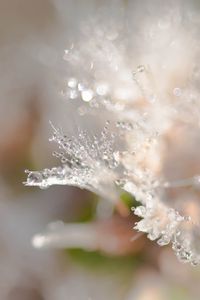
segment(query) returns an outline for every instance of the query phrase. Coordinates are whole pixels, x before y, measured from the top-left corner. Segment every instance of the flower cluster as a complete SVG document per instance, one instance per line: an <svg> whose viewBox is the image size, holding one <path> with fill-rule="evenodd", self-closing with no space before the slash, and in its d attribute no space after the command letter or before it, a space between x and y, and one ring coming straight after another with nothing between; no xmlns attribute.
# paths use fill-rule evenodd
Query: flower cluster
<svg viewBox="0 0 200 300"><path fill-rule="evenodd" d="M114 203L118 200L120 188L132 194L142 205L133 210L136 215L142 218L135 226L136 230L147 233L150 240L156 240L160 247L171 243L178 258L184 262L189 262L195 265L200 264L200 243L198 234L199 228L196 221L199 216L199 203L195 200L199 195L199 158L196 154L200 142L198 137L200 120L199 92L200 70L198 59L200 52L198 35L200 28L198 13L193 10L176 6L165 9L164 19L162 11L156 15L151 11L139 24L135 21L124 22L125 15L109 21L101 16L82 25L81 30L82 34L77 41L72 44L65 50L64 59L68 67L69 73L63 81L64 86L61 93L64 101L74 103L80 118L87 114L92 114L101 120L102 112L109 113L111 117L102 131L99 135L91 135L80 128L75 136L66 136L62 131L52 126L54 133L51 140L58 144L60 152L54 152L55 156L61 159L62 166L41 171L28 171L27 186L33 185L45 188L54 184L63 184L77 186L94 192ZM130 25L137 31L130 32ZM139 16L141 12L136 10Z"/></svg>

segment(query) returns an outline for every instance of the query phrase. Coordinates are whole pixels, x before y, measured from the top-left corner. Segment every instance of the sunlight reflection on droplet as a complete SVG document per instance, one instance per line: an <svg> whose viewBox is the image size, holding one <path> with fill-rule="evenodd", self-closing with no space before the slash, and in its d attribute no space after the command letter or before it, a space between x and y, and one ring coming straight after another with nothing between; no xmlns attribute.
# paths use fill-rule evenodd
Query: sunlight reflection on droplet
<svg viewBox="0 0 200 300"><path fill-rule="evenodd" d="M35 248L39 248L43 247L46 241L46 237L42 235L35 235L32 239L32 244Z"/></svg>
<svg viewBox="0 0 200 300"><path fill-rule="evenodd" d="M92 90L90 89L82 91L81 96L82 96L82 100L86 102L88 102L92 100L94 94Z"/></svg>

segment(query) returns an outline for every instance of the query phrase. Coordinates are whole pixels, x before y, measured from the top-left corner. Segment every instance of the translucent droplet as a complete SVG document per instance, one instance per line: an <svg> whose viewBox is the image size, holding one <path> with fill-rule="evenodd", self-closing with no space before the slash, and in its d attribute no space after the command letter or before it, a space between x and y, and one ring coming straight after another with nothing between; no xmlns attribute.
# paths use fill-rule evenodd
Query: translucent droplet
<svg viewBox="0 0 200 300"><path fill-rule="evenodd" d="M52 154L54 157L59 158L60 156L61 155L57 152L55 150Z"/></svg>
<svg viewBox="0 0 200 300"><path fill-rule="evenodd" d="M69 50L67 49L63 51L65 52L64 53L63 58L64 60L68 60Z"/></svg>
<svg viewBox="0 0 200 300"><path fill-rule="evenodd" d="M151 103L155 103L156 101L156 95L150 95L148 98L149 102Z"/></svg>
<svg viewBox="0 0 200 300"><path fill-rule="evenodd" d="M90 89L82 91L81 96L82 96L82 100L86 102L88 102L92 100L94 94L92 90Z"/></svg>
<svg viewBox="0 0 200 300"><path fill-rule="evenodd" d="M199 82L200 76L200 70L198 66L195 66L194 70L193 71L193 77L194 81Z"/></svg>
<svg viewBox="0 0 200 300"><path fill-rule="evenodd" d="M140 217L145 217L146 213L146 208L143 206L139 206L135 208L134 213L136 215Z"/></svg>
<svg viewBox="0 0 200 300"><path fill-rule="evenodd" d="M164 236L161 237L157 242L158 245L160 246L164 246L170 243L170 238L169 237L164 235Z"/></svg>
<svg viewBox="0 0 200 300"><path fill-rule="evenodd" d="M151 223L150 225L148 221L147 223L147 221L143 219L144 220L139 221L135 227L135 229L136 229L143 232L148 232L151 228Z"/></svg>
<svg viewBox="0 0 200 300"><path fill-rule="evenodd" d="M188 262L190 259L190 252L186 251L183 249L181 251L177 253L177 256L180 261L184 263Z"/></svg>
<svg viewBox="0 0 200 300"><path fill-rule="evenodd" d="M99 103L97 103L97 100L96 102L94 98L90 101L89 102L90 107L94 108L98 108L99 107Z"/></svg>
<svg viewBox="0 0 200 300"><path fill-rule="evenodd" d="M46 237L43 235L35 235L32 240L32 244L35 248L39 248L43 247L46 241Z"/></svg>
<svg viewBox="0 0 200 300"><path fill-rule="evenodd" d="M79 83L78 86L78 90L80 91L84 91L86 87L85 86L83 83Z"/></svg>
<svg viewBox="0 0 200 300"><path fill-rule="evenodd" d="M121 187L123 187L126 181L123 179L118 179L115 181L116 185L117 185Z"/></svg>
<svg viewBox="0 0 200 300"><path fill-rule="evenodd" d="M72 88L76 88L77 84L78 83L76 78L70 78L68 81L68 87Z"/></svg>
<svg viewBox="0 0 200 300"><path fill-rule="evenodd" d="M173 93L176 97L180 97L182 94L182 90L180 88L176 87L175 89L174 87Z"/></svg>
<svg viewBox="0 0 200 300"><path fill-rule="evenodd" d="M118 162L113 159L109 160L109 168L114 169L117 167L118 167L119 163L118 165Z"/></svg>
<svg viewBox="0 0 200 300"><path fill-rule="evenodd" d="M43 177L41 173L39 172L30 172L28 176L27 181L29 183L41 183L43 179Z"/></svg>
<svg viewBox="0 0 200 300"><path fill-rule="evenodd" d="M80 116L82 116L86 114L87 112L87 108L84 106L82 106L78 108L78 112Z"/></svg>
<svg viewBox="0 0 200 300"><path fill-rule="evenodd" d="M114 159L119 163L120 161L121 155L120 157L120 152L119 151L115 151L113 154Z"/></svg>
<svg viewBox="0 0 200 300"><path fill-rule="evenodd" d="M199 261L197 259L193 259L195 260L192 260L191 264L192 266L196 266L199 265Z"/></svg>
<svg viewBox="0 0 200 300"><path fill-rule="evenodd" d="M128 130L128 131L132 129L133 129L133 125L131 123L127 122L118 121L116 124L116 127L124 130Z"/></svg>
<svg viewBox="0 0 200 300"><path fill-rule="evenodd" d="M76 99L78 96L78 94L76 90L70 90L69 93L69 98L72 99Z"/></svg>
<svg viewBox="0 0 200 300"><path fill-rule="evenodd" d="M64 157L61 159L61 163L65 164L67 161L68 160Z"/></svg>
<svg viewBox="0 0 200 300"><path fill-rule="evenodd" d="M61 90L59 94L60 94L61 97L66 97L67 94L65 90Z"/></svg>
<svg viewBox="0 0 200 300"><path fill-rule="evenodd" d="M40 187L40 189L44 190L49 188L49 185L45 184L42 184L38 187Z"/></svg>
<svg viewBox="0 0 200 300"><path fill-rule="evenodd" d="M143 65L139 65L137 68L137 72L144 72L145 70L145 66Z"/></svg>
<svg viewBox="0 0 200 300"><path fill-rule="evenodd" d="M136 77L138 73L141 73L145 71L145 66L143 65L139 65L136 70L135 69L132 73L134 81L135 79L136 81Z"/></svg>
<svg viewBox="0 0 200 300"><path fill-rule="evenodd" d="M96 93L101 96L105 96L108 92L108 86L105 84L99 84L96 89Z"/></svg>
<svg viewBox="0 0 200 300"><path fill-rule="evenodd" d="M177 243L179 242L174 242L172 246L172 249L177 252L181 250L182 248L181 244Z"/></svg>
<svg viewBox="0 0 200 300"><path fill-rule="evenodd" d="M196 176L194 176L193 180L194 184L196 187L200 187L200 176L198 175Z"/></svg>
<svg viewBox="0 0 200 300"><path fill-rule="evenodd" d="M64 228L65 225L64 222L59 220L60 221L56 221L48 224L48 229L51 231L56 231L60 229Z"/></svg>
<svg viewBox="0 0 200 300"><path fill-rule="evenodd" d="M152 241L156 240L159 236L161 234L157 231L153 230L146 236Z"/></svg>
<svg viewBox="0 0 200 300"><path fill-rule="evenodd" d="M90 69L92 70L94 67L94 63L92 61L90 64Z"/></svg>

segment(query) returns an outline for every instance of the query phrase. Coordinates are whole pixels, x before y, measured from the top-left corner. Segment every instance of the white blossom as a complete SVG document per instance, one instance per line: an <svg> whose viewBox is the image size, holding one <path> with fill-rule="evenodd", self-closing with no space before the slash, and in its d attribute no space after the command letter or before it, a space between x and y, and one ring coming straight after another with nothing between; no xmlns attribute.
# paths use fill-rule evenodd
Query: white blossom
<svg viewBox="0 0 200 300"><path fill-rule="evenodd" d="M135 19L126 24L124 14L120 15L115 19L99 14L96 18L84 23L81 28L82 33L81 37L66 49L63 57L68 67L69 77L63 81L62 97L66 103L72 101L77 107L77 115L93 114L96 118L105 113L110 113L112 122L108 122L100 135L92 135L80 129L75 136L67 136L60 130L53 126L54 135L51 140L57 142L60 151L53 154L61 160L62 166L40 171L28 171L27 185L39 186L45 188L54 184L62 184L73 185L93 191L105 198L116 201L119 195L119 189L123 189L132 194L142 205L134 209L134 214L142 218L133 228L145 232L150 240L156 240L160 247L171 243L178 258L184 262L190 262L194 265L200 264L200 251L199 228L197 222L193 220L193 214L188 218L188 208L179 202L184 192L188 201L198 195L200 169L196 168L199 163L199 157L194 157L193 153L197 152L200 142L198 137L200 130L199 82L200 74L198 59L200 54L199 39L200 25L198 20L200 12L195 12L194 8L181 6L181 1L171 6L166 6L155 13L155 5L147 6L149 14L143 16L142 8L130 7L134 12ZM171 158L181 140L183 152L178 151L178 156ZM180 170L188 161L192 161L186 171L179 175ZM42 238L35 240L35 244L41 246L48 234ZM175 134L180 129L179 141ZM187 135L191 142L188 146ZM167 150L168 143L172 149ZM137 22L140 16L144 17Z"/></svg>

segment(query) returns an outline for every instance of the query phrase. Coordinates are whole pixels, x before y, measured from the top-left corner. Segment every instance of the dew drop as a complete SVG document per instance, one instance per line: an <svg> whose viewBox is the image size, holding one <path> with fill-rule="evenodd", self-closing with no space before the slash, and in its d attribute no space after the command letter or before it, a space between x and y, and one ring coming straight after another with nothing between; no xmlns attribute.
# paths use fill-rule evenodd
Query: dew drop
<svg viewBox="0 0 200 300"><path fill-rule="evenodd" d="M27 179L27 182L31 184L32 183L41 183L43 179L42 174L39 172L30 172Z"/></svg>
<svg viewBox="0 0 200 300"><path fill-rule="evenodd" d="M81 116L85 115L87 112L87 108L83 106L82 106L78 108L78 114Z"/></svg>
<svg viewBox="0 0 200 300"><path fill-rule="evenodd" d="M96 93L100 96L105 96L108 92L108 86L105 84L99 84L96 89Z"/></svg>
<svg viewBox="0 0 200 300"><path fill-rule="evenodd" d="M67 160L64 156L61 160L61 163L64 164L68 161Z"/></svg>
<svg viewBox="0 0 200 300"><path fill-rule="evenodd" d="M82 98L83 101L88 102L92 100L94 94L92 90L90 89L86 89L88 90L83 90L81 94Z"/></svg>
<svg viewBox="0 0 200 300"><path fill-rule="evenodd" d="M137 68L137 72L144 72L145 70L145 66L143 65L139 65Z"/></svg>
<svg viewBox="0 0 200 300"><path fill-rule="evenodd" d="M72 99L72 100L77 98L78 96L78 94L76 90L70 90L69 93L69 98Z"/></svg>
<svg viewBox="0 0 200 300"><path fill-rule="evenodd" d="M68 87L72 88L76 88L77 84L78 83L76 78L70 78L68 81Z"/></svg>
<svg viewBox="0 0 200 300"><path fill-rule="evenodd" d="M49 188L49 185L45 184L42 184L38 187L40 187L40 189L44 190Z"/></svg>
<svg viewBox="0 0 200 300"><path fill-rule="evenodd" d="M180 97L182 94L182 90L180 88L176 87L175 89L174 87L173 93L176 97Z"/></svg>
<svg viewBox="0 0 200 300"><path fill-rule="evenodd" d="M158 245L160 246L164 246L170 243L170 238L169 237L164 235L164 236L161 237L157 242Z"/></svg>
<svg viewBox="0 0 200 300"><path fill-rule="evenodd" d="M84 91L85 89L85 85L83 83L79 83L78 86L78 90L80 91Z"/></svg>
<svg viewBox="0 0 200 300"><path fill-rule="evenodd" d="M32 244L35 248L39 248L43 247L46 241L46 237L43 235L35 235L32 240Z"/></svg>

